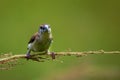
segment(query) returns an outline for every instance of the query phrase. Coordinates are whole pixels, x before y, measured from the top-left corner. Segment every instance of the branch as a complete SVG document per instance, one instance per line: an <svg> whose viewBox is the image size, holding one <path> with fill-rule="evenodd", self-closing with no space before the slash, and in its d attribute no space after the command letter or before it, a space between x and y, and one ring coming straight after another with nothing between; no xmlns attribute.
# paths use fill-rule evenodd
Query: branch
<svg viewBox="0 0 120 80"><path fill-rule="evenodd" d="M70 56L75 55L73 56L80 57L85 56L89 54L120 54L120 51L108 51L101 50L97 51L92 51L78 52L70 52L72 51L66 52L51 52L51 54L47 56L45 55L47 54L39 54L41 53L37 54L39 53L35 54L35 53L30 55L29 59L26 55L27 54L23 54L13 55L10 53L5 54L1 55L0 56L0 70L8 70L12 68L17 64L18 64L18 60L21 59L31 60L35 61L42 62L46 60L50 60L50 57L53 59L57 58L59 56Z"/></svg>
<svg viewBox="0 0 120 80"><path fill-rule="evenodd" d="M31 57L27 58L26 55L27 54L10 55L6 54L3 55L8 55L6 57L2 58L0 58L0 64L2 64L13 61L18 59L22 59L20 58L24 59L28 59L28 60L31 59L29 60L39 61L40 63L43 59L47 60L45 59L49 60L49 58L44 58L40 56L44 55L46 54L34 54L29 56ZM108 51L101 50L97 51L92 51L78 52L55 52L53 53L57 56L55 57L60 56L69 56L73 55L78 57L85 56L89 54L120 54L120 51Z"/></svg>

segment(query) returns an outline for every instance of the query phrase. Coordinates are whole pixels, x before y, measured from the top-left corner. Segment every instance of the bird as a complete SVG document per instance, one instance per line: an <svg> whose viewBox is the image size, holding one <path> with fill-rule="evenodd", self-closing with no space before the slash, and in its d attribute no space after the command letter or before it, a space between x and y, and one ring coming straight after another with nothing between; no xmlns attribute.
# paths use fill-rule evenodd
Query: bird
<svg viewBox="0 0 120 80"><path fill-rule="evenodd" d="M53 52L51 54L49 51L49 47L50 49L51 44L53 41L53 39L50 25L46 24L41 24L39 27L38 32L35 33L30 39L28 43L28 47L27 50L28 48L27 53L26 55L28 59L30 56L31 51L36 52L41 52L45 54L50 54L52 56L52 60L53 58L54 60L55 56Z"/></svg>

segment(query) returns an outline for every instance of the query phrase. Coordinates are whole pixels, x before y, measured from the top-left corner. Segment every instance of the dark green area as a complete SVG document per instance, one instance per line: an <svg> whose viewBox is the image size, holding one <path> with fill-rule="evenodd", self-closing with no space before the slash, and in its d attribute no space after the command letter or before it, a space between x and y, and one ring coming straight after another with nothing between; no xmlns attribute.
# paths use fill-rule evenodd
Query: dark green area
<svg viewBox="0 0 120 80"><path fill-rule="evenodd" d="M52 32L54 37L54 41L51 50L54 51L65 51L69 48L73 51L81 51L98 50L103 49L108 51L115 50L120 50L120 1L118 0L1 0L0 3L0 53L4 53L11 52L15 54L26 53L27 46L27 42L28 42L31 35L38 30L39 25L45 23L50 24L52 28ZM73 56L71 57L63 57L56 61L49 61L42 63L35 62L31 61L24 61L26 60L21 61L22 65L18 65L13 69L12 70L0 71L0 80L119 80L120 78L120 55L113 55L109 54L111 55L89 55L85 57L77 58ZM60 62L63 60L63 63Z"/></svg>

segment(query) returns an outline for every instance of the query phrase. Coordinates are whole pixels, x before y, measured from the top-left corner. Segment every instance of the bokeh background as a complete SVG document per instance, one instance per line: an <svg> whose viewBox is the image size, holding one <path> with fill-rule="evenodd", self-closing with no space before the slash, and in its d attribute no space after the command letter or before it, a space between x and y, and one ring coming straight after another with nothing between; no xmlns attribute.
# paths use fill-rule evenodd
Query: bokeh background
<svg viewBox="0 0 120 80"><path fill-rule="evenodd" d="M118 50L120 50L120 1L118 0L0 0L0 54L5 53L12 52L13 54L17 54L26 53L27 46L27 42L28 42L32 34L38 30L39 25L45 23L50 24L52 28L52 32L54 37L54 41L52 45L51 51L65 51L70 48L73 51L82 51L99 50L103 49L107 51ZM120 55L110 54L106 54L102 55L89 55L84 57L76 58L75 56L61 57L54 61L47 61L42 63L31 61L22 60L19 65L15 66L12 70L1 70L0 73L0 80L120 80Z"/></svg>

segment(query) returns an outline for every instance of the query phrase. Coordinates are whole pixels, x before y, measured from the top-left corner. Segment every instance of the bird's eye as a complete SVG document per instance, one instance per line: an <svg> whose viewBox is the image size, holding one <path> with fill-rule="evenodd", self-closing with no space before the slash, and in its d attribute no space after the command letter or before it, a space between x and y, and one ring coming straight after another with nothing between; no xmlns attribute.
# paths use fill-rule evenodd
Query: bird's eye
<svg viewBox="0 0 120 80"><path fill-rule="evenodd" d="M40 29L43 29L43 27L40 27Z"/></svg>

